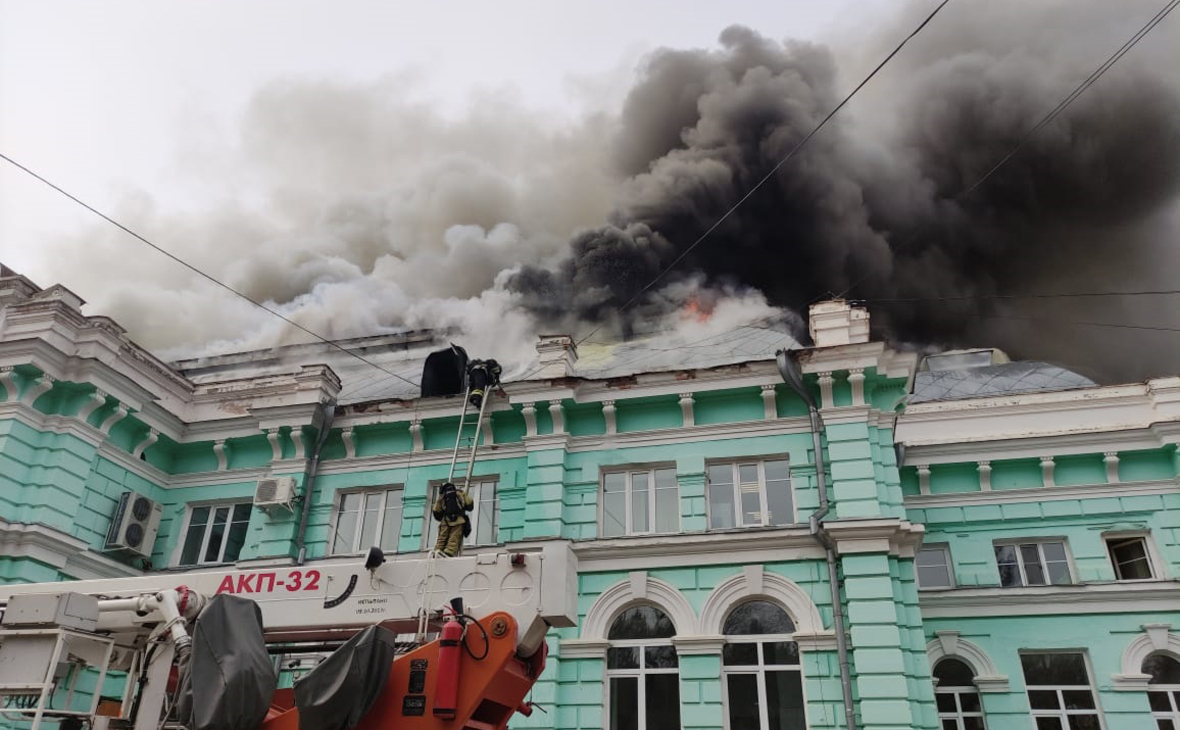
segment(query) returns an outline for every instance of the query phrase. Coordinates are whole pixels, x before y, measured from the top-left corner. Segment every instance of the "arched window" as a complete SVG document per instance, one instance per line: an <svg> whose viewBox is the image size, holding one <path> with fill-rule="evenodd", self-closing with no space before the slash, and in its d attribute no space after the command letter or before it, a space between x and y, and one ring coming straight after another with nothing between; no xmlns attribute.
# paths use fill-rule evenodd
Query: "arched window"
<svg viewBox="0 0 1180 730"><path fill-rule="evenodd" d="M806 721L802 687L802 677L798 644L790 639L795 630L794 623L782 608L766 600L753 600L740 604L732 610L724 622L723 631L727 638L722 655L728 730L806 730Z"/></svg>
<svg viewBox="0 0 1180 730"><path fill-rule="evenodd" d="M611 643L607 653L607 672L609 684L608 709L610 730L680 730L680 711L678 657L670 639L676 634L675 626L664 612L652 606L638 605L624 610L611 624L607 637Z"/></svg>
<svg viewBox="0 0 1180 730"><path fill-rule="evenodd" d="M985 722L978 691L974 684L974 672L966 663L957 659L947 658L938 662L934 669L933 674L936 680L935 693L937 707L942 730L985 730Z"/></svg>
<svg viewBox="0 0 1180 730"><path fill-rule="evenodd" d="M1143 663L1142 672L1151 675L1148 691L1148 699L1159 730L1180 730L1180 661L1164 654L1156 654L1148 657Z"/></svg>

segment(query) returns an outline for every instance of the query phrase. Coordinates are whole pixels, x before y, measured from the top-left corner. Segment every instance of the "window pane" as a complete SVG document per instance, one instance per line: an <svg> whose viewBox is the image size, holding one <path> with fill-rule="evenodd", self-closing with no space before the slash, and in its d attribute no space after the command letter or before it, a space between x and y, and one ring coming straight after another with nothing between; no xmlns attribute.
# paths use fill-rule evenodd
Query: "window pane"
<svg viewBox="0 0 1180 730"><path fill-rule="evenodd" d="M356 549L364 551L376 544L376 532L383 501L383 493L376 492L365 494L364 512L362 516L360 542Z"/></svg>
<svg viewBox="0 0 1180 730"><path fill-rule="evenodd" d="M933 676L939 680L937 686L941 688L948 687L973 687L974 672L967 664L957 659L947 658L938 662L934 669Z"/></svg>
<svg viewBox="0 0 1180 730"><path fill-rule="evenodd" d="M941 722L941 726L942 730L959 730L958 722L954 719L943 719Z"/></svg>
<svg viewBox="0 0 1180 730"><path fill-rule="evenodd" d="M797 672L772 671L766 673L765 679L770 730L795 730L806 727L802 691L801 673Z"/></svg>
<svg viewBox="0 0 1180 730"><path fill-rule="evenodd" d="M754 600L741 603L731 611L724 622L723 633L729 635L784 634L794 633L795 628L790 618L783 609L768 601Z"/></svg>
<svg viewBox="0 0 1180 730"><path fill-rule="evenodd" d="M1152 675L1151 683L1158 684L1180 685L1180 662L1166 655L1157 654L1148 657L1143 663L1142 668L1143 673Z"/></svg>
<svg viewBox="0 0 1180 730"><path fill-rule="evenodd" d="M1064 730L1061 723L1061 720L1055 717L1036 717L1037 730Z"/></svg>
<svg viewBox="0 0 1180 730"><path fill-rule="evenodd" d="M730 730L760 730L760 716L756 674L730 674L726 677L727 703Z"/></svg>
<svg viewBox="0 0 1180 730"><path fill-rule="evenodd" d="M675 635L675 628L671 621L662 611L650 606L635 606L624 611L614 620L608 633L608 640L669 638Z"/></svg>
<svg viewBox="0 0 1180 730"><path fill-rule="evenodd" d="M607 669L639 669L639 653L640 647L610 647L607 653Z"/></svg>
<svg viewBox="0 0 1180 730"><path fill-rule="evenodd" d="M1167 692L1153 691L1148 691L1148 697L1151 710L1156 711L1170 711L1171 709Z"/></svg>
<svg viewBox="0 0 1180 730"><path fill-rule="evenodd" d="M762 644L764 663L768 665L799 665L799 655L798 644L795 642L766 642Z"/></svg>
<svg viewBox="0 0 1180 730"><path fill-rule="evenodd" d="M1141 537L1129 540L1111 541L1110 548L1117 578L1123 580L1131 580L1148 579L1152 577L1149 561L1147 557L1145 543Z"/></svg>
<svg viewBox="0 0 1180 730"><path fill-rule="evenodd" d="M983 719L980 717L963 717L963 726L964 730L985 730L985 725Z"/></svg>
<svg viewBox="0 0 1180 730"><path fill-rule="evenodd" d="M935 694L937 708L940 713L957 713L957 708L954 693L942 693L940 692Z"/></svg>
<svg viewBox="0 0 1180 730"><path fill-rule="evenodd" d="M757 644L753 643L730 644L723 645L722 652L723 664L727 666L756 666L758 662Z"/></svg>
<svg viewBox="0 0 1180 730"><path fill-rule="evenodd" d="M743 485L741 493L741 505L742 513L741 517L743 526L758 526L763 524L762 505L761 495L758 487Z"/></svg>
<svg viewBox="0 0 1180 730"><path fill-rule="evenodd" d="M333 544L332 553L348 553L353 552L353 547L356 531L356 523L358 514L355 510L350 512L341 512L338 516L336 528L336 536Z"/></svg>
<svg viewBox="0 0 1180 730"><path fill-rule="evenodd" d="M789 468L789 464L787 460L771 460L764 462L765 477L767 481L784 481L789 480L790 475Z"/></svg>
<svg viewBox="0 0 1180 730"><path fill-rule="evenodd" d="M999 545L995 547L995 551L1002 587L1022 586L1022 581L1017 564L1016 547L1012 545Z"/></svg>
<svg viewBox="0 0 1180 730"><path fill-rule="evenodd" d="M1082 653L1046 653L1044 654L1021 654L1021 660L1026 683L1030 685L1074 685L1089 686L1089 680Z"/></svg>
<svg viewBox="0 0 1180 730"><path fill-rule="evenodd" d="M674 668L678 666L678 658L674 647L670 645L644 647L644 667L647 669Z"/></svg>
<svg viewBox="0 0 1180 730"><path fill-rule="evenodd" d="M1026 579L1028 585L1044 585L1046 582L1037 544L1025 544L1019 546L1021 562L1023 563Z"/></svg>
<svg viewBox="0 0 1180 730"><path fill-rule="evenodd" d="M1059 697L1056 691L1050 690L1028 690L1030 706L1033 709L1060 709Z"/></svg>
<svg viewBox="0 0 1180 730"><path fill-rule="evenodd" d="M719 484L711 482L709 486L709 505L710 529L723 529L735 527L733 489L732 484Z"/></svg>
<svg viewBox="0 0 1180 730"><path fill-rule="evenodd" d="M385 513L383 519L380 546L383 550L397 550L403 513L403 494L400 489L387 492Z"/></svg>
<svg viewBox="0 0 1180 730"><path fill-rule="evenodd" d="M680 509L678 487L675 470L669 469L655 471L656 488L655 521L655 530L662 533L678 532L679 528Z"/></svg>
<svg viewBox="0 0 1180 730"><path fill-rule="evenodd" d="M1054 585L1065 585L1072 584L1072 580L1067 562L1049 562L1047 565L1049 582Z"/></svg>
<svg viewBox="0 0 1180 730"><path fill-rule="evenodd" d="M233 511L233 520L230 525L223 557L223 561L230 562L238 560L248 531L248 521L250 505L236 505ZM242 519L243 511L245 519Z"/></svg>
<svg viewBox="0 0 1180 730"><path fill-rule="evenodd" d="M180 565L192 565L197 563L201 546L211 511L209 506L202 506L192 508L190 520L180 561Z"/></svg>
<svg viewBox="0 0 1180 730"><path fill-rule="evenodd" d="M951 587L949 572L945 566L919 566L917 571L919 587L928 589L939 588L947 588Z"/></svg>
<svg viewBox="0 0 1180 730"><path fill-rule="evenodd" d="M739 482L743 485L757 484L759 482L758 473L758 464L743 464L738 466L739 478Z"/></svg>
<svg viewBox="0 0 1180 730"><path fill-rule="evenodd" d="M1067 558L1063 542L1047 542L1042 544L1042 548L1047 561L1066 561Z"/></svg>
<svg viewBox="0 0 1180 730"><path fill-rule="evenodd" d="M1176 730L1176 727L1172 720L1164 718L1157 718L1157 730Z"/></svg>
<svg viewBox="0 0 1180 730"><path fill-rule="evenodd" d="M963 712L981 712L981 708L979 696L976 692L960 692L959 697L960 706Z"/></svg>
<svg viewBox="0 0 1180 730"><path fill-rule="evenodd" d="M625 475L620 473L604 475L603 512L603 537L620 536L626 534L625 513L626 508Z"/></svg>
<svg viewBox="0 0 1180 730"><path fill-rule="evenodd" d="M789 481L776 481L767 481L766 489L767 493L767 506L769 511L770 525L789 525L795 522L791 490Z"/></svg>
<svg viewBox="0 0 1180 730"><path fill-rule="evenodd" d="M638 730L639 725L638 677L611 677L610 682L610 730Z"/></svg>
<svg viewBox="0 0 1180 730"><path fill-rule="evenodd" d="M657 674L646 676L646 730L680 730L680 715L679 678L678 674Z"/></svg>
<svg viewBox="0 0 1180 730"><path fill-rule="evenodd" d="M230 511L230 507L218 507L214 510L207 548L202 562L219 562L221 558L221 547Z"/></svg>
<svg viewBox="0 0 1180 730"><path fill-rule="evenodd" d="M631 474L632 492L631 498L632 510L632 532L646 532L650 530L648 517L649 483L649 474L645 472Z"/></svg>
<svg viewBox="0 0 1180 730"><path fill-rule="evenodd" d="M361 493L354 492L343 495L341 499L340 511L356 511L360 509L360 506L362 495Z"/></svg>
<svg viewBox="0 0 1180 730"><path fill-rule="evenodd" d="M1066 690L1062 692L1064 701L1065 708L1070 710L1091 709L1095 708L1093 696L1089 690Z"/></svg>
<svg viewBox="0 0 1180 730"><path fill-rule="evenodd" d="M1075 715L1069 717L1069 724L1070 730L1100 730L1097 714L1091 715Z"/></svg>
<svg viewBox="0 0 1180 730"><path fill-rule="evenodd" d="M708 467L708 482L711 484L733 484L733 464L719 464Z"/></svg>

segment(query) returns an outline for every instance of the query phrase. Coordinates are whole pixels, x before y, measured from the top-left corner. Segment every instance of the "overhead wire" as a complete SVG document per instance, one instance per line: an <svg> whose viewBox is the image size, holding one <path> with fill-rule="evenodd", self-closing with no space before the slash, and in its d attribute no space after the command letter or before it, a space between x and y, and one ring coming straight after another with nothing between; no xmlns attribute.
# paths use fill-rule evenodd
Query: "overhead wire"
<svg viewBox="0 0 1180 730"><path fill-rule="evenodd" d="M374 368L415 387L420 385L311 330L276 310L269 307L239 290L225 283L151 241L145 237L80 199L36 172L0 151L0 158L36 179L60 194L145 244L151 248L185 267L207 280L318 340Z"/></svg>
<svg viewBox="0 0 1180 730"><path fill-rule="evenodd" d="M1180 332L1180 327L1155 326L1151 325L1138 325L1122 323L1110 323L1072 320L1064 320L1053 318L1034 317L1015 315L981 314L972 316L983 319L992 319L1040 322L1051 324L1102 327L1122 329L1155 331Z"/></svg>
<svg viewBox="0 0 1180 730"><path fill-rule="evenodd" d="M1180 4L1180 0L1169 0L1154 16L1115 51L1033 126L1007 153L970 185L951 198L952 201L958 201L977 189L1016 154L1042 129L1051 122L1087 90ZM871 272L866 272L834 298L843 298L869 276ZM929 223L921 226L896 248L903 249L929 227Z"/></svg>
<svg viewBox="0 0 1180 730"><path fill-rule="evenodd" d="M1141 290L1133 291L1080 292L1070 293L1037 293L1019 294L1015 293L997 294L975 294L944 296L920 297L869 298L857 300L867 303L964 301L999 299L1039 299L1072 298L1121 297L1141 296L1174 295L1180 294L1180 290Z"/></svg>
<svg viewBox="0 0 1180 730"><path fill-rule="evenodd" d="M615 311L624 312L644 294L704 241L747 200L768 181L789 161L794 158L821 129L886 65L898 54L905 45L927 26L930 22L951 0L942 0L911 33L907 36L800 141L761 178L736 202L691 244L657 274L652 280L620 307ZM595 334L603 326L601 324L576 343L580 344Z"/></svg>

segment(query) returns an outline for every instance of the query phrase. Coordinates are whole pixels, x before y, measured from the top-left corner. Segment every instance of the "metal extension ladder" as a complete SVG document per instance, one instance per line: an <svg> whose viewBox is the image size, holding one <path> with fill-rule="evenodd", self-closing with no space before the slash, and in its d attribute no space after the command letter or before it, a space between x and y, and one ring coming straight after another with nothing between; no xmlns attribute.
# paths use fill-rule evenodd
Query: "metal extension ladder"
<svg viewBox="0 0 1180 730"><path fill-rule="evenodd" d="M470 407L471 388L469 385L464 395L464 399L451 460L448 481L457 486L455 479L459 452L462 446L470 446L470 452L464 465L462 478L463 482L461 489L465 494L470 486L470 481L475 462L485 415L493 395L493 386L486 387L480 407L477 412ZM470 425L474 425L474 433L468 437L463 434ZM474 424L469 419L474 414Z"/></svg>

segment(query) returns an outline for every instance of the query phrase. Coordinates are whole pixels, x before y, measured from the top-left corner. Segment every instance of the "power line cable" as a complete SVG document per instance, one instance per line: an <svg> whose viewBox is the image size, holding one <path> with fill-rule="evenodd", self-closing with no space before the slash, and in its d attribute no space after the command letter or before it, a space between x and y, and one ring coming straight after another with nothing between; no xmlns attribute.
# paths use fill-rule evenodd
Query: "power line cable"
<svg viewBox="0 0 1180 730"><path fill-rule="evenodd" d="M906 37L798 143L767 173L687 248L662 270L646 285L622 306L616 310L621 313L626 310L699 245L749 198L768 181L810 141L883 67L897 55L904 46L922 30L951 0L942 0L938 6ZM579 341L580 344L597 332L601 328L601 324Z"/></svg>
<svg viewBox="0 0 1180 730"><path fill-rule="evenodd" d="M57 192L162 254L202 277L311 336L373 367L414 387L420 387L417 383L387 369L292 320L288 317L214 277L161 247L70 193L29 168L0 152L0 158L33 177Z"/></svg>
<svg viewBox="0 0 1180 730"><path fill-rule="evenodd" d="M1061 325L1069 325L1103 327L1135 330L1180 332L1180 327L1175 327L1140 325L1056 319L1052 318L1031 317L1010 315L1002 315L986 314L974 316L984 319L995 319L1040 322Z"/></svg>
<svg viewBox="0 0 1180 730"><path fill-rule="evenodd" d="M1180 0L1170 0L1152 18L1102 63L1050 111L1010 150L997 162L969 186L954 196L951 200L957 201L965 197L978 188L1029 142L1033 136L1051 122L1088 89L1172 11L1180 4ZM898 246L899 250L904 248L928 228L930 224L925 224L907 238ZM842 298L867 278L870 272L866 272L851 285L835 297Z"/></svg>
<svg viewBox="0 0 1180 730"><path fill-rule="evenodd" d="M1078 292L1074 293L988 294L977 294L950 296L922 297L872 298L857 300L869 303L924 302L958 301L1004 299L1039 299L1072 298L1119 297L1168 295L1175 295L1180 294L1180 290L1142 290L1138 291Z"/></svg>

